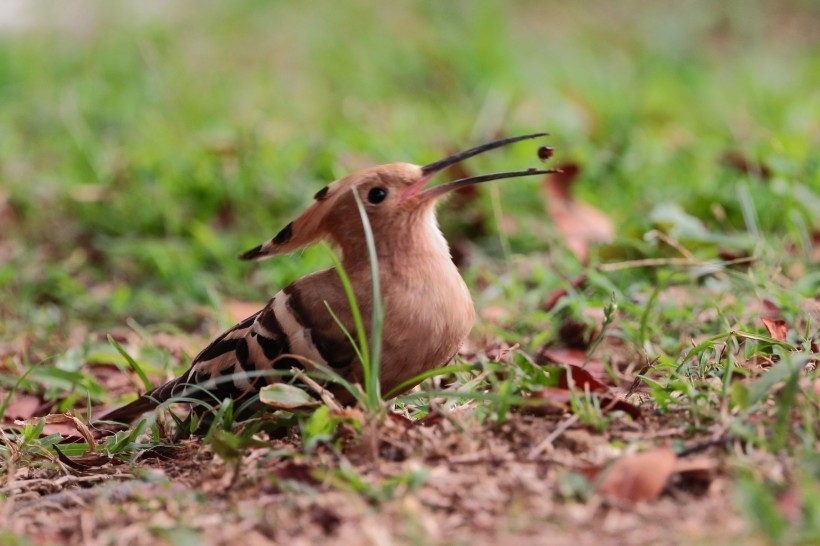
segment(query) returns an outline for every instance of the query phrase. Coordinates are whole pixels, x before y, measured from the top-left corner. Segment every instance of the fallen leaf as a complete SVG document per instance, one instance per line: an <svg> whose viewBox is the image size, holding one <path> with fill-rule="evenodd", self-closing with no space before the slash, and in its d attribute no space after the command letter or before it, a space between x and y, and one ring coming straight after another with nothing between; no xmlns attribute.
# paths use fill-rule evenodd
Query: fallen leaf
<svg viewBox="0 0 820 546"><path fill-rule="evenodd" d="M545 387L533 394L533 399L543 402L526 408L526 413L542 416L557 413L572 413L572 392L566 388L556 387ZM608 395L594 394L590 394L598 399L598 404L603 413L621 411L636 420L642 419L642 414L639 408L624 400Z"/></svg>
<svg viewBox="0 0 820 546"><path fill-rule="evenodd" d="M587 352L583 350L575 348L545 346L538 352L538 363L543 364L548 363L573 365L578 366L583 366L587 358Z"/></svg>
<svg viewBox="0 0 820 546"><path fill-rule="evenodd" d="M779 341L787 341L787 336L789 329L789 325L784 319L773 319L761 317L761 320L772 338L776 339Z"/></svg>
<svg viewBox="0 0 820 546"><path fill-rule="evenodd" d="M70 423L61 423L57 424L46 424L43 429L42 433L42 437L58 434L63 437L60 443L78 443L83 441L81 434Z"/></svg>
<svg viewBox="0 0 820 546"><path fill-rule="evenodd" d="M284 383L274 383L261 388L259 394L259 401L275 409L279 409L290 410L302 408L313 407L320 405L320 401L310 396L308 392L295 386Z"/></svg>
<svg viewBox="0 0 820 546"><path fill-rule="evenodd" d="M559 376L558 383L559 388L567 389L576 388L583 391L598 392L606 392L607 386L596 378L588 371L578 366L572 365L565 365L562 372Z"/></svg>
<svg viewBox="0 0 820 546"><path fill-rule="evenodd" d="M538 354L537 363L542 365L550 363L573 366L581 368L602 382L609 381L609 376L606 367L603 361L596 357L592 357L587 360L588 355L587 351L575 348L557 347L544 347Z"/></svg>
<svg viewBox="0 0 820 546"><path fill-rule="evenodd" d="M14 420L27 419L34 416L43 403L39 396L19 392L14 394L9 402L3 415L3 421L13 422Z"/></svg>
<svg viewBox="0 0 820 546"><path fill-rule="evenodd" d="M615 462L604 474L597 487L598 493L610 499L631 502L639 502L650 501L658 497L663 490L670 476L674 471L677 459L676 455L671 448L663 446L638 454L625 456Z"/></svg>
<svg viewBox="0 0 820 546"><path fill-rule="evenodd" d="M600 396L600 405L602 412L609 413L619 411L629 415L634 420L639 420L643 418L642 412L640 408L625 400L614 396Z"/></svg>
<svg viewBox="0 0 820 546"><path fill-rule="evenodd" d="M614 226L610 218L601 211L589 205L576 200L572 196L570 188L580 171L580 167L572 162L558 166L558 172L548 175L542 186L546 201L546 209L567 246L581 262L586 263L588 259L590 246L594 244L611 242L614 238Z"/></svg>
<svg viewBox="0 0 820 546"><path fill-rule="evenodd" d="M83 421L69 413L62 414L51 414L41 417L32 417L27 419L14 421L16 425L35 425L39 423L41 419L45 420L44 434L57 433L63 435L67 435L64 427L69 426L72 433L75 429L79 433L89 446L88 452L96 452L96 444L92 432Z"/></svg>

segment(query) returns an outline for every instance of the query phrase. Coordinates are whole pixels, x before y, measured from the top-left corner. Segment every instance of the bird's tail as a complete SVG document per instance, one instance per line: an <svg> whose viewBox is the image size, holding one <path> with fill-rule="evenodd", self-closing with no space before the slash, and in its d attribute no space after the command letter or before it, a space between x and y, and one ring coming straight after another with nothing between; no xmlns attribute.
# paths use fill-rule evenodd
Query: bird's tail
<svg viewBox="0 0 820 546"><path fill-rule="evenodd" d="M121 407L110 411L96 418L94 422L107 421L129 424L136 420L141 415L156 408L160 402L151 396L152 392L141 396L132 402Z"/></svg>

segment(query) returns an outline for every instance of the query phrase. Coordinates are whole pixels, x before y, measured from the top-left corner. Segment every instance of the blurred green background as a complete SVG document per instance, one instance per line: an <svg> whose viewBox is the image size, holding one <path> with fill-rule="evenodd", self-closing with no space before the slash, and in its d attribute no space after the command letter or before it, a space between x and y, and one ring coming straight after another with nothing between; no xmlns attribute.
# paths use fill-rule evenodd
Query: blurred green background
<svg viewBox="0 0 820 546"><path fill-rule="evenodd" d="M285 283L330 261L322 248L260 264L242 263L235 256L279 232L324 184L367 162L409 161L422 164L496 136L549 130L557 164L573 161L582 167L575 194L606 212L617 223L618 239L607 258L614 259L652 255L642 235L668 210L671 224L694 216L731 246L754 245L755 237L772 237L774 247L809 250L820 220L820 4L812 1L566 2L551 1L273 2L247 1L6 2L0 14L0 340L65 335L66 325L78 320L92 329L121 325L129 316L144 324L163 322L193 328L226 296L263 302ZM536 179L497 183L496 204L487 188L473 206L487 213L491 233L474 241L489 259L505 258L496 232L504 215L518 222L505 232L512 254L552 253L568 274L581 267L557 244ZM538 165L534 144L525 144L472 161L473 169L514 169ZM732 150L754 168L734 168L721 158Z"/></svg>

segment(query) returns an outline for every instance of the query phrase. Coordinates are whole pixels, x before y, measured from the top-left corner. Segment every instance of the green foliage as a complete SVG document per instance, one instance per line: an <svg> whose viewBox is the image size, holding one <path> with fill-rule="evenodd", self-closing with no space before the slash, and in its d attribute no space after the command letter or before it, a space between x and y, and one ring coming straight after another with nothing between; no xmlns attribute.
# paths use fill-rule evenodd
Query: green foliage
<svg viewBox="0 0 820 546"><path fill-rule="evenodd" d="M301 433L303 449L306 454L312 452L319 444L333 444L336 439L336 433L338 428L342 423L346 423L352 426L356 430L361 430L362 424L360 421L351 416L345 416L333 412L326 406L320 406L302 421L301 428Z"/></svg>
<svg viewBox="0 0 820 546"><path fill-rule="evenodd" d="M151 390L153 386L147 375L140 365L134 360L120 344L109 335L108 340L109 342L126 361L131 369L137 374L141 381L145 390Z"/></svg>
<svg viewBox="0 0 820 546"><path fill-rule="evenodd" d="M762 3L697 1L693 3L477 2L468 0L382 4L353 0L325 4L180 2L153 15L135 11L137 3L94 2L95 23L0 31L0 326L0 382L3 417L17 392L35 393L60 412L113 401L94 368L112 363L147 385L187 366L188 358L154 346L158 333L192 333L199 341L224 323L219 310L229 297L261 302L290 281L334 262L323 247L253 266L234 259L240 252L280 231L319 188L363 162L409 161L421 164L493 135L549 130L556 163L575 162L581 169L572 193L613 218L617 237L582 263L567 249L545 207L538 180L500 181L464 208L442 207L440 217L449 239L468 238L471 262L463 271L480 311L474 339L518 346L507 360L494 361L481 352L449 369L423 373L423 391L403 394L396 405L413 419L458 406L471 406L478 421L500 424L533 405L532 393L555 384L560 367L545 367L532 355L557 338L568 320L591 328L590 310L606 310L592 349L612 338L641 358L642 402L663 418L677 416L687 431L725 430L749 450L791 457L793 468L809 468L794 481L804 509L797 525L777 511L778 496L790 486L741 475L739 502L771 541L812 541L818 534L815 460L804 452L817 442L816 398L800 381L816 379L812 346L819 325L810 305L820 291L817 249L820 202L820 135L817 124L820 53L810 24L819 14L811 2ZM237 460L266 422L240 419L242 406L212 398L205 440L221 458ZM301 426L304 454L337 446L339 426L364 427L322 408L310 414L291 414L281 419ZM380 312L376 306L372 339L365 339L360 315L350 336L369 372L364 394L347 384L372 415L384 409L378 390ZM0 448L1 457L33 464L54 455L55 434L42 436L43 422L18 426ZM132 430L105 439L99 451L124 457L171 441L151 413ZM341 469L334 478L377 503L421 482L411 473L375 486L352 468ZM480 172L536 163L534 150L523 146L472 160L467 167ZM585 391L573 390L571 406L581 422L603 431L613 421ZM770 337L759 320L762 300L776 306L791 329L786 340ZM546 310L547 297L583 272L589 281ZM561 496L584 499L590 492L571 472L562 478ZM104 334L124 324L140 334L140 348L121 343ZM490 321L480 313L492 307L508 310L509 319ZM765 374L746 369L752 359L766 362ZM201 423L195 418L180 425L196 431Z"/></svg>

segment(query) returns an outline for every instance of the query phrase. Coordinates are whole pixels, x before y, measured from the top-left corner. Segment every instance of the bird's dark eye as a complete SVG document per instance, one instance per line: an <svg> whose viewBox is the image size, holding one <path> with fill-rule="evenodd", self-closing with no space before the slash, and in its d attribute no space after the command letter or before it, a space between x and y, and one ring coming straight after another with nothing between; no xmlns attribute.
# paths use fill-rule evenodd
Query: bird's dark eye
<svg viewBox="0 0 820 546"><path fill-rule="evenodd" d="M367 197L367 201L373 204L378 204L382 202L387 197L388 193L386 189L381 187L374 187L369 190Z"/></svg>

